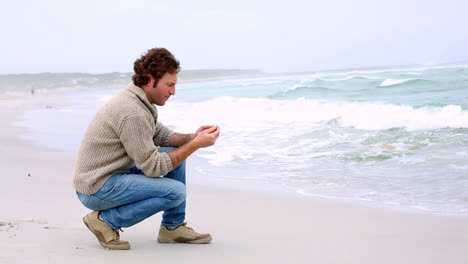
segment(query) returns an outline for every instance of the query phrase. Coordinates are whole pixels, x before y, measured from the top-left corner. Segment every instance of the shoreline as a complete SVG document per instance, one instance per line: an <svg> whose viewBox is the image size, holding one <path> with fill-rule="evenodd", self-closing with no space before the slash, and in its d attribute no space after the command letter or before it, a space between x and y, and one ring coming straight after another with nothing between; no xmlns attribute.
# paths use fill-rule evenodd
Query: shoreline
<svg viewBox="0 0 468 264"><path fill-rule="evenodd" d="M85 261L123 263L134 261L145 263L168 261L199 263L281 263L293 261L301 263L468 263L468 219L458 217L405 212L383 208L375 208L322 198L293 195L281 195L271 192L233 189L216 185L208 186L198 183L188 184L187 218L189 225L202 232L210 232L215 240L209 245L157 244L156 239L161 213L125 230L121 238L130 241L133 248L129 251L109 251L102 249L95 238L81 222L81 218L89 212L75 196L72 185L73 170L76 154L37 146L19 138L25 129L10 125L23 112L26 98L18 103L8 106L2 102L0 116L4 120L0 140L2 150L0 157L4 170L1 177L0 194L3 201L0 205L0 210L4 213L0 220L0 263L53 263L57 262L78 263ZM45 107L49 101L45 99L25 107L29 109ZM188 173L195 176L195 172L189 165Z"/></svg>
<svg viewBox="0 0 468 264"><path fill-rule="evenodd" d="M318 201L336 203L344 206L348 205L361 207L370 209L387 210L399 213L434 216L449 217L453 217L468 220L468 213L452 212L437 211L398 204L385 203L380 201L352 198L343 198L330 196L299 193L297 189L272 182L267 182L263 180L257 180L237 178L225 178L217 179L212 175L207 176L196 170L192 169L194 181L196 185L206 186L210 188L218 189L222 189L234 191L245 191L255 193L259 193L272 196L277 196L278 198L301 199L308 199ZM200 162L209 164L209 162L199 157L194 156L189 158L187 165L190 170L194 163ZM244 189L240 186L247 186Z"/></svg>

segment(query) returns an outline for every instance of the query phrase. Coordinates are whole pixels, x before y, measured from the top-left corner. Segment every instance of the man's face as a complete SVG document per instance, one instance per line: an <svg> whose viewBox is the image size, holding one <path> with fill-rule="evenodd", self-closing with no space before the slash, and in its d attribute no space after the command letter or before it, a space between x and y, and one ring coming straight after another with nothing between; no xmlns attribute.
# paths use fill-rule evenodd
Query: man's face
<svg viewBox="0 0 468 264"><path fill-rule="evenodd" d="M148 98L150 102L159 106L163 106L170 97L170 96L175 95L175 86L177 82L177 73L165 73L161 79L156 84L152 78L152 83Z"/></svg>

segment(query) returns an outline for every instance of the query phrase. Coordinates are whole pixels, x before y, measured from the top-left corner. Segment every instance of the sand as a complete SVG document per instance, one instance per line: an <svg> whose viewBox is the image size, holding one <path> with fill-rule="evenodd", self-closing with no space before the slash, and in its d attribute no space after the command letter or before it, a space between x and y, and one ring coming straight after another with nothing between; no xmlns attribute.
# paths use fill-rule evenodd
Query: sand
<svg viewBox="0 0 468 264"><path fill-rule="evenodd" d="M339 201L230 188L217 187L207 184L188 184L187 222L197 230L211 233L214 239L210 245L158 244L156 238L161 218L160 213L130 228L126 228L121 235L122 239L130 241L132 248L128 251L112 251L103 249L82 222L82 217L89 212L77 199L72 186L72 178L76 154L38 147L18 137L25 130L10 125L24 110L55 106L62 103L52 98L0 97L0 116L2 123L0 138L0 163L2 168L0 190L0 263L213 263L430 263L468 263L468 217L438 215L415 210L401 210L397 208L373 207ZM189 159L188 182L192 172Z"/></svg>

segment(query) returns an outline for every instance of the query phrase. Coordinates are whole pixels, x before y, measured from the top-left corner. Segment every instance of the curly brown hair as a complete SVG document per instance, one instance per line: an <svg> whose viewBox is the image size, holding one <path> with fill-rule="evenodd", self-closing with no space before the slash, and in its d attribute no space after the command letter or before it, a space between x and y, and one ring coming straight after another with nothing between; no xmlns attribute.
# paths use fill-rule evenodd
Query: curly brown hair
<svg viewBox="0 0 468 264"><path fill-rule="evenodd" d="M155 86L165 73L178 73L180 70L180 64L178 60L177 61L171 52L164 48L154 48L150 49L134 62L134 71L135 73L132 77L133 83L137 86L142 87L140 86L145 85L149 83L148 73L155 78Z"/></svg>

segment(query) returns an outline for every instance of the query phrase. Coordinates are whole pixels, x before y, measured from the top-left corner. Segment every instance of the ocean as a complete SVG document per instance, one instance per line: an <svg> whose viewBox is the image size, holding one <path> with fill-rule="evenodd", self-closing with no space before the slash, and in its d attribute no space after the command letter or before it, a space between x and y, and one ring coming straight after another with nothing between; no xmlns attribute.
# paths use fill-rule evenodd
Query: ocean
<svg viewBox="0 0 468 264"><path fill-rule="evenodd" d="M234 183L239 188L263 189L273 185L277 189L304 195L410 208L440 213L468 214L468 64L440 66L353 70L287 74L266 74L256 71L193 71L181 72L180 81L176 88L176 94L162 107L158 107L159 120L178 132L186 133L193 132L202 124L218 124L221 128L221 136L215 146L197 151L193 168L201 175L205 175L204 182L209 185L211 181ZM66 107L50 107L24 113L15 124L27 128L29 132L21 136L39 145L70 151L77 151L84 132L94 113L110 98L130 83L131 73L95 74L50 74L0 76L0 93L7 95L28 94L30 87L35 85L36 96L51 96L76 102Z"/></svg>

